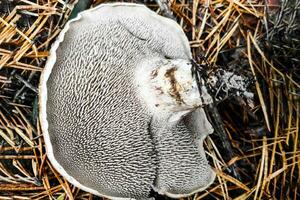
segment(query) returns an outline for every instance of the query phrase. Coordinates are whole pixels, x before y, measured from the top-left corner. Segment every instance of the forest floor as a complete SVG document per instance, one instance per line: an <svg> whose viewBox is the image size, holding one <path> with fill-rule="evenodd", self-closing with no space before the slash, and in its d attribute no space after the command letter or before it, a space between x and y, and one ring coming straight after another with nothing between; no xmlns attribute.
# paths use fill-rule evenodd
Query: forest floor
<svg viewBox="0 0 300 200"><path fill-rule="evenodd" d="M255 94L253 102L249 102L241 97L227 96L216 105L223 132L215 132L204 141L208 159L218 175L215 181L208 189L185 199L300 199L300 145L299 141L300 109L300 78L299 74L300 62L300 26L299 21L300 1L228 0L178 0L168 2L172 14L185 32L189 40L194 59L205 68L207 72L220 68L235 72L253 80L249 90ZM0 200L24 199L95 199L93 195L80 190L69 183L55 171L47 158L38 115L38 87L40 75L44 67L51 45L68 20L73 8L74 1L54 0L22 0L16 1L2 0L0 4ZM157 12L163 14L156 2L146 0L141 2ZM107 2L102 0L95 0L92 6ZM224 145L224 137L230 147ZM155 193L155 198L164 198Z"/></svg>

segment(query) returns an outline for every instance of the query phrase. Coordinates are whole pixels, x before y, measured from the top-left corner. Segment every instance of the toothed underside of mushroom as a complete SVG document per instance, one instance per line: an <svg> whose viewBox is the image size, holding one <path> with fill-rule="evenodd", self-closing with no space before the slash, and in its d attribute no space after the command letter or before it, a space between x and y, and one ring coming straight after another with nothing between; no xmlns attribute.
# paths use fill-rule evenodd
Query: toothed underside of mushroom
<svg viewBox="0 0 300 200"><path fill-rule="evenodd" d="M167 184L171 189L166 191L185 194L193 192L198 186L202 188L207 186L212 182L208 177L211 173L204 155L198 152L196 146L193 142L193 133L181 122L176 128L164 130L164 124L150 124L152 119L160 118L158 114L153 112L145 102L139 88L143 83L136 78L138 69L145 63L160 60L184 59L188 62L191 57L188 41L180 27L174 22L160 16L141 5L120 3L103 5L84 12L68 23L52 47L45 69L41 77L40 90L40 115L48 156L55 168L73 184L82 189L98 195L110 198L135 198L139 199L147 197L157 177L166 177L165 183L173 176L180 178L179 186L174 180ZM174 162L171 166L167 161L168 157L173 158ZM189 176L180 175L181 171L190 172ZM156 188L166 187L158 182ZM200 181L201 176L206 179ZM163 139L158 141L158 136ZM184 190L178 190L182 186ZM179 143L174 145L175 140Z"/></svg>

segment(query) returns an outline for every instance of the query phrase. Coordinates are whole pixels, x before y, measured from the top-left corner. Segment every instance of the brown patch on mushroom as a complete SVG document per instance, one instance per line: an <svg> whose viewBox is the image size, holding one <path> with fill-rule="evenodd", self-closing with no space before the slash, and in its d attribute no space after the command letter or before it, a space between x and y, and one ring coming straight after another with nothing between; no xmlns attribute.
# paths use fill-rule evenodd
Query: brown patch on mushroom
<svg viewBox="0 0 300 200"><path fill-rule="evenodd" d="M168 69L165 74L165 77L169 79L171 84L171 88L169 92L170 95L174 98L175 98L176 102L180 105L184 102L179 92L178 88L178 84L175 77L175 71L178 69L175 67L171 67L173 68Z"/></svg>
<svg viewBox="0 0 300 200"><path fill-rule="evenodd" d="M163 89L162 91L162 87L159 87L155 86L155 90L159 92L158 94L164 94Z"/></svg>

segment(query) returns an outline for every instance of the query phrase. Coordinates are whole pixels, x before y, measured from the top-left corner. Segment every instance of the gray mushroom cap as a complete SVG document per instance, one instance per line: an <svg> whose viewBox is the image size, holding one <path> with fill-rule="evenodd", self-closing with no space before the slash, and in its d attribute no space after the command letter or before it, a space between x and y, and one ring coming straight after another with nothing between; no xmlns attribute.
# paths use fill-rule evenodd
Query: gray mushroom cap
<svg viewBox="0 0 300 200"><path fill-rule="evenodd" d="M105 4L81 13L77 18L68 22L51 49L50 54L40 81L40 116L48 158L59 173L76 186L84 190L100 196L116 199L133 198L139 199L147 197L152 188L162 194L177 198L202 190L209 186L216 176L209 166L205 157L202 142L206 135L212 132L212 128L206 118L205 114L201 108L194 111L197 107L211 102L210 96L203 90L204 98L200 98L192 76L184 71L190 71L190 63L191 55L188 41L180 27L174 21L162 17L141 5L125 3ZM182 100L178 102L178 95ZM158 107L156 101L161 102Z"/></svg>

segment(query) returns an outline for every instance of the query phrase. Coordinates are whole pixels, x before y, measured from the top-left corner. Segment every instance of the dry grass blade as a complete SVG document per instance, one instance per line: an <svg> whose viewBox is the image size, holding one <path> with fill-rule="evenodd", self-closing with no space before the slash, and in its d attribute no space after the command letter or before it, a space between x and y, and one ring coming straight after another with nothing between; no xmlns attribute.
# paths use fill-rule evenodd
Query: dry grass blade
<svg viewBox="0 0 300 200"><path fill-rule="evenodd" d="M259 99L260 103L262 107L263 112L265 119L266 124L269 131L271 130L270 126L269 119L267 111L266 106L262 92L259 84L257 80L255 83L257 92ZM257 78L252 62L253 64L251 49L251 43L250 41L251 33L248 33L247 40L247 49L249 61L250 67L252 72L255 79L256 81L257 79Z"/></svg>
<svg viewBox="0 0 300 200"><path fill-rule="evenodd" d="M244 184L232 177L226 174L221 171L217 171L217 173L216 171L217 175L234 184L238 186L248 192L250 192L250 189Z"/></svg>

